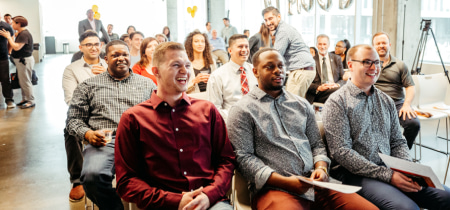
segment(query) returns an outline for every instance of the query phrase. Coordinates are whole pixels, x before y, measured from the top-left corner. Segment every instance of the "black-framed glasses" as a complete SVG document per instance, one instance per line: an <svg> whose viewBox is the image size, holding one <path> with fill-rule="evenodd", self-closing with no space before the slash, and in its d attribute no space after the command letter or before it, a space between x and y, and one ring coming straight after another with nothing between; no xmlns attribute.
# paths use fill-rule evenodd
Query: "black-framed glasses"
<svg viewBox="0 0 450 210"><path fill-rule="evenodd" d="M370 60L362 60L364 61L356 60L350 60L353 61L362 63L364 67L371 68L374 63L375 65L375 67L380 67L381 61L377 60L374 61Z"/></svg>
<svg viewBox="0 0 450 210"><path fill-rule="evenodd" d="M96 48L100 47L100 43L87 43L85 44L81 44L81 45L86 47L89 48L96 47Z"/></svg>

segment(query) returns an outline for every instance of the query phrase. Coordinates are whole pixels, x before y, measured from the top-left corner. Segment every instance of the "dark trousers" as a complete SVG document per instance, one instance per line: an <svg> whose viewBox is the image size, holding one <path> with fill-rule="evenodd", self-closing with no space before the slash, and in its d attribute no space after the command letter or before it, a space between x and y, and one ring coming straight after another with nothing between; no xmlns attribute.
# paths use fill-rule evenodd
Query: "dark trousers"
<svg viewBox="0 0 450 210"><path fill-rule="evenodd" d="M344 177L343 184L359 186L363 187L357 193L383 210L419 210L419 208L446 210L450 209L450 189L444 185L445 191L430 187L424 187L421 191L413 193L406 193L401 191L397 188L390 184L377 180L350 174Z"/></svg>
<svg viewBox="0 0 450 210"><path fill-rule="evenodd" d="M323 103L325 103L327 99L328 99L330 95L339 89L340 88L333 88L331 89L330 89L323 91L318 92L314 99L314 102Z"/></svg>
<svg viewBox="0 0 450 210"><path fill-rule="evenodd" d="M11 87L10 78L9 63L8 59L4 60L0 60L0 81L2 88L2 92L4 99L5 97L5 102L12 101L13 101L13 92Z"/></svg>
<svg viewBox="0 0 450 210"><path fill-rule="evenodd" d="M408 146L410 150L419 132L420 128L420 122L418 118L411 117L413 118L409 119L406 115L406 120L403 120L403 116L402 115L399 119L400 124L404 129L403 135L404 135L407 141ZM401 100L395 102L396 108L398 114L402 107L404 102L405 101Z"/></svg>
<svg viewBox="0 0 450 210"><path fill-rule="evenodd" d="M65 128L64 130L65 145L67 160L67 165L68 171L70 175L70 179L71 183L75 184L79 184L80 182L81 170L82 172L83 158L82 150L83 148L82 141L81 141L77 139L73 136L69 135Z"/></svg>

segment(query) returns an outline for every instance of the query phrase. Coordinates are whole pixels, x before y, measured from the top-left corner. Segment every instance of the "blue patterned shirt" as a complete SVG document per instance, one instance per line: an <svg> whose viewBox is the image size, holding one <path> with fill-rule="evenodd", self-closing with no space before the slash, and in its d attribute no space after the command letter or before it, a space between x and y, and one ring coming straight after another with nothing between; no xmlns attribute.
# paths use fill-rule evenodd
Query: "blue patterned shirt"
<svg viewBox="0 0 450 210"><path fill-rule="evenodd" d="M299 69L307 67L315 67L315 61L310 53L309 48L304 42L301 35L293 26L289 25L283 21L280 21L278 26L274 33L275 37L275 41L274 48L278 50L281 55L283 55L286 61L287 70L290 71Z"/></svg>
<svg viewBox="0 0 450 210"><path fill-rule="evenodd" d="M350 81L332 94L326 102L323 113L323 120L326 138L331 157L351 173L362 176L380 180L390 184L393 171L385 167L378 153L389 155L403 159L410 160L408 149L406 141L401 132L398 115L392 99L387 95L372 85L371 96L367 94Z"/></svg>

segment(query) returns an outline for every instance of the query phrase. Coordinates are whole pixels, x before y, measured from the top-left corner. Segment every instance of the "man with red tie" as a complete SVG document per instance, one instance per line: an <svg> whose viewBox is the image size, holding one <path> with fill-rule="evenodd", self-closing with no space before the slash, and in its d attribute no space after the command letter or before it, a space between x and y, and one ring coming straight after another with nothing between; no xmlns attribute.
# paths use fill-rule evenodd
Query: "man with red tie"
<svg viewBox="0 0 450 210"><path fill-rule="evenodd" d="M228 51L231 56L231 60L212 73L208 81L207 92L209 96L209 99L219 110L225 121L227 117L229 109L244 95L256 87L257 81L252 72L253 67L250 63L246 62L249 55L249 43L247 37L241 34L235 34L229 38L229 46Z"/></svg>

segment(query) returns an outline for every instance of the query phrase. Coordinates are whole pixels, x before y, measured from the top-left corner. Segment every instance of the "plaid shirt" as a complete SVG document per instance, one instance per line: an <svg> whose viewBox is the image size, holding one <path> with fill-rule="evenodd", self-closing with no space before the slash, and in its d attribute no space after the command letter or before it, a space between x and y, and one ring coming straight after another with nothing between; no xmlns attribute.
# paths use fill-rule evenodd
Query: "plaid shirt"
<svg viewBox="0 0 450 210"><path fill-rule="evenodd" d="M79 139L83 139L86 132L90 130L111 129L115 132L122 114L125 110L150 98L152 93L156 88L155 84L148 78L135 74L130 69L130 76L120 81L112 77L107 71L92 78L86 80L78 85L73 94L67 116L66 128L70 135L75 136Z"/></svg>

